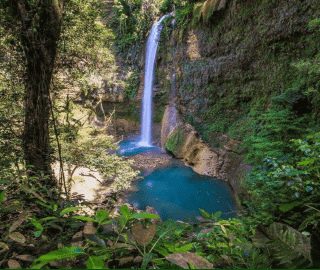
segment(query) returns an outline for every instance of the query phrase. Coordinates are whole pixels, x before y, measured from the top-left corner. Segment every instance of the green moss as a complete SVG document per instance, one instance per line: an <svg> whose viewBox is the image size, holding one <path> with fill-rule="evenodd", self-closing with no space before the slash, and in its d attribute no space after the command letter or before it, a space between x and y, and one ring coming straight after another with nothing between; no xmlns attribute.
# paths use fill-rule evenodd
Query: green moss
<svg viewBox="0 0 320 270"><path fill-rule="evenodd" d="M153 122L158 123L162 122L163 117L164 113L165 107L160 105L161 106L157 106L154 111Z"/></svg>
<svg viewBox="0 0 320 270"><path fill-rule="evenodd" d="M182 148L185 138L185 136L182 131L182 127L178 127L170 136L167 140L166 144L165 145L166 150L167 150L173 153L177 153L177 152L181 146Z"/></svg>

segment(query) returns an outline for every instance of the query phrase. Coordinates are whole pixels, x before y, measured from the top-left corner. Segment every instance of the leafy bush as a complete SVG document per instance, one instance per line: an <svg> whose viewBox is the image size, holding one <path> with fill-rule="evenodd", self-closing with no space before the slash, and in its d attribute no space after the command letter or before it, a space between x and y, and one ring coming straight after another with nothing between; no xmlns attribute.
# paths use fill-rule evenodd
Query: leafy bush
<svg viewBox="0 0 320 270"><path fill-rule="evenodd" d="M291 140L292 149L295 149L292 153L281 157L265 158L264 164L255 166L249 173L245 182L248 192L253 198L253 202L246 202L251 212L256 218L248 218L253 222L266 224L270 224L275 217L279 215L289 223L298 227L301 223L300 230L305 229L309 224L316 225L319 218L319 211L313 207L319 207L319 198L317 195L319 191L319 157L320 153L319 144L319 133L313 132L304 139L295 139ZM301 213L301 209L308 209L308 214ZM298 207L299 211L294 212L290 212L294 207ZM269 215L269 219L265 218Z"/></svg>
<svg viewBox="0 0 320 270"><path fill-rule="evenodd" d="M288 142L291 139L299 137L305 130L305 118L296 118L291 110L287 109L281 110L274 108L267 111L256 118L255 120L253 132L250 137L245 138L245 143L249 148L249 152L246 158L249 161L254 163L260 162L264 158L282 157L286 154L291 152L290 146Z"/></svg>

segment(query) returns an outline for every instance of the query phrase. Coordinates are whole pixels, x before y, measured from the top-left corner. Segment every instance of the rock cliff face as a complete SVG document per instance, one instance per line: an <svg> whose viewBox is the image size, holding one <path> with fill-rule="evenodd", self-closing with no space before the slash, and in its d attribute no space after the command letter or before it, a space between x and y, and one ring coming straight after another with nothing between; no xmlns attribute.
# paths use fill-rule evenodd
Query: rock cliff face
<svg viewBox="0 0 320 270"><path fill-rule="evenodd" d="M225 144L224 148L209 147L207 143L201 139L193 127L189 124L184 124L181 120L181 118L175 105L171 104L166 109L162 124L161 143L161 147L174 155L177 159L183 159L186 165L192 168L196 172L200 174L215 177L222 180L228 181L232 188L236 196L238 196L240 189L239 182L238 180L241 172L247 172L241 158L237 157L233 152L237 151L238 146L240 142L230 139L229 143Z"/></svg>
<svg viewBox="0 0 320 270"><path fill-rule="evenodd" d="M289 88L300 83L297 79L299 74L295 66L298 61L314 57L317 52L316 38L308 26L309 22L319 14L320 5L318 1L310 0L301 1L297 0L280 1L211 1L206 2L219 3L224 2L220 9L215 10L207 24L200 18L194 25L190 24L187 28L181 28L177 26L168 39L163 38L160 42L161 46L157 58L157 70L156 75L160 87L170 89L172 73L177 73L174 85L181 104L185 109L184 117L190 119L197 125L197 129L209 144L215 144L218 136L227 130L240 119L246 117L248 110L260 101L259 109L266 110L270 102L270 92L280 94ZM235 138L241 139L241 134L236 134Z"/></svg>
<svg viewBox="0 0 320 270"><path fill-rule="evenodd" d="M238 154L244 153L238 149L246 130L239 132L242 126L251 117L247 115L253 106L262 111L268 109L271 93L281 94L289 88L303 85L303 80L299 81L299 74L296 67L296 63L315 57L319 48L315 36L308 26L309 21L320 17L320 2L312 0L262 1L235 0L223 1L207 0L205 4L213 7L211 19L205 18L206 6L199 9L197 17L193 18L194 23L183 28L178 26L171 33L170 38L162 38L157 58L156 76L160 88L170 90L172 74L176 74L173 88L176 89L176 102L169 104L166 108L162 124L161 145L177 157L184 159L185 163L199 173L214 176L228 181L237 193L239 189L238 179L241 172L246 172L249 167L244 164ZM185 122L191 123L196 129L189 125ZM297 107L301 105L297 100ZM227 133L235 135L230 137Z"/></svg>

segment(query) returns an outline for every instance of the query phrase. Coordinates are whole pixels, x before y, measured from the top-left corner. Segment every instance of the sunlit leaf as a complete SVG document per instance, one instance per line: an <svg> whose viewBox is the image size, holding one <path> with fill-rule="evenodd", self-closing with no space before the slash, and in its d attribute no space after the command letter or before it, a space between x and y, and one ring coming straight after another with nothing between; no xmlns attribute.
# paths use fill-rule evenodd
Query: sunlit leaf
<svg viewBox="0 0 320 270"><path fill-rule="evenodd" d="M188 251L193 248L193 247L195 243L190 243L188 244L183 246L175 249L175 252L184 252Z"/></svg>
<svg viewBox="0 0 320 270"><path fill-rule="evenodd" d="M204 210L200 208L199 209L199 210L202 216L207 219L211 219L212 218L210 214Z"/></svg>
<svg viewBox="0 0 320 270"><path fill-rule="evenodd" d="M41 256L32 263L31 268L34 269L39 269L46 264L47 264L53 261L62 259L74 257L85 253L83 249L79 247L75 246L71 246L73 247L68 247L53 251Z"/></svg>
<svg viewBox="0 0 320 270"><path fill-rule="evenodd" d="M221 213L223 212L220 211L216 212L213 216L213 218L218 218L223 214Z"/></svg>
<svg viewBox="0 0 320 270"><path fill-rule="evenodd" d="M96 220L100 223L101 223L106 219L109 217L109 212L103 209L102 209L98 211L96 216Z"/></svg>
<svg viewBox="0 0 320 270"><path fill-rule="evenodd" d="M124 205L122 205L119 209L123 216L127 218L130 216L130 208L129 210L128 206Z"/></svg>
<svg viewBox="0 0 320 270"><path fill-rule="evenodd" d="M40 222L51 220L54 220L58 218L56 217L55 217L51 216L53 217L48 217L37 220Z"/></svg>
<svg viewBox="0 0 320 270"><path fill-rule="evenodd" d="M38 222L34 219L31 220L31 221L33 225L37 228L42 232L43 230L43 226Z"/></svg>
<svg viewBox="0 0 320 270"><path fill-rule="evenodd" d="M77 210L82 207L70 207L65 209L64 209L60 212L60 216L62 216L67 213Z"/></svg>
<svg viewBox="0 0 320 270"><path fill-rule="evenodd" d="M72 218L84 221L91 221L91 222L95 221L93 218L84 216L72 216Z"/></svg>
<svg viewBox="0 0 320 270"><path fill-rule="evenodd" d="M104 263L102 259L96 256L90 256L87 261L86 263L87 269L104 269Z"/></svg>

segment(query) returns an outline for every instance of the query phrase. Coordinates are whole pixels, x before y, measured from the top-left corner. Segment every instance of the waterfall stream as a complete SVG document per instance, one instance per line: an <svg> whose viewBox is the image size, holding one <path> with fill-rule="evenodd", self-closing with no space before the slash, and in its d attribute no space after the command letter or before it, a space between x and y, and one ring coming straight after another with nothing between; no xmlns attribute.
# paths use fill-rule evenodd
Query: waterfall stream
<svg viewBox="0 0 320 270"><path fill-rule="evenodd" d="M148 147L152 147L151 137L152 121L152 95L153 89L154 69L154 65L157 51L158 43L162 29L162 21L166 18L173 15L175 13L173 12L164 16L157 22L152 26L151 32L148 38L146 52L145 74L144 79L144 91L142 103L141 138L140 142L138 144L139 146Z"/></svg>

